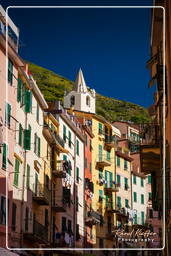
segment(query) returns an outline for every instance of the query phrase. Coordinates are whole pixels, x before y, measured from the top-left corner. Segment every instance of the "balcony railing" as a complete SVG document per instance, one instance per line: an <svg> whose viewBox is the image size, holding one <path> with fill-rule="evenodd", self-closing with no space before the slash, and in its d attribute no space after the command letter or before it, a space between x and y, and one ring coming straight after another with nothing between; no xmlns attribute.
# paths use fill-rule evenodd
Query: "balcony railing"
<svg viewBox="0 0 171 256"><path fill-rule="evenodd" d="M111 194L113 192L118 192L119 190L119 184L113 184L110 186L109 184L105 184L105 186L104 190L105 194Z"/></svg>
<svg viewBox="0 0 171 256"><path fill-rule="evenodd" d="M65 153L68 152L64 147L65 147L65 141L60 137L55 130L51 129L47 123L44 123L43 132L43 134L47 141L52 145L56 145L57 149L61 152Z"/></svg>
<svg viewBox="0 0 171 256"><path fill-rule="evenodd" d="M93 210L91 210L87 212L86 213L85 223L88 225L95 225L102 222L103 220L101 219L103 219L102 215L98 212Z"/></svg>
<svg viewBox="0 0 171 256"><path fill-rule="evenodd" d="M162 137L160 135L160 130L159 125L155 124L151 124L149 125L145 125L141 127L141 133L142 139L143 137L142 143L140 146L140 156L141 170L144 174L148 174L152 172L158 171L160 168L161 157L160 148L160 142L162 141Z"/></svg>
<svg viewBox="0 0 171 256"><path fill-rule="evenodd" d="M115 136L105 136L105 142L106 146L111 147L111 148L117 146L118 145L117 140Z"/></svg>
<svg viewBox="0 0 171 256"><path fill-rule="evenodd" d="M64 161L58 160L60 161L56 161L56 166L57 167L53 168L52 173L56 178L66 178L66 171L63 165Z"/></svg>
<svg viewBox="0 0 171 256"><path fill-rule="evenodd" d="M117 204L116 210L115 210L117 215L120 215L118 216L129 218L129 214L125 208L118 205Z"/></svg>
<svg viewBox="0 0 171 256"><path fill-rule="evenodd" d="M37 202L38 204L43 205L49 205L51 197L49 189L43 184L38 184L40 183L34 185L33 200Z"/></svg>
<svg viewBox="0 0 171 256"><path fill-rule="evenodd" d="M99 167L102 166L100 167L110 166L111 164L111 159L107 158L107 155L99 155L96 161L96 163Z"/></svg>
<svg viewBox="0 0 171 256"><path fill-rule="evenodd" d="M24 238L28 240L35 241L37 241L41 243L42 244L47 244L48 242L48 228L45 226L39 223L38 221L34 220L32 224L31 225L31 230L30 228L24 231ZM30 224L29 225L30 227Z"/></svg>

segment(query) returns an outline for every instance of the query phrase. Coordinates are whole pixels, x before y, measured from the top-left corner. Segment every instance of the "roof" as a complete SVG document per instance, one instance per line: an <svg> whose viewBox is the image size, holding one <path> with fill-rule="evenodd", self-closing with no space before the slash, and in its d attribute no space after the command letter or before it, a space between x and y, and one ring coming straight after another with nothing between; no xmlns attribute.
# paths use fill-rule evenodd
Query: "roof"
<svg viewBox="0 0 171 256"><path fill-rule="evenodd" d="M82 92L84 93L88 91L87 88L84 78L83 73L81 69L82 68L80 68L76 78L76 80L74 84L73 90L77 92Z"/></svg>

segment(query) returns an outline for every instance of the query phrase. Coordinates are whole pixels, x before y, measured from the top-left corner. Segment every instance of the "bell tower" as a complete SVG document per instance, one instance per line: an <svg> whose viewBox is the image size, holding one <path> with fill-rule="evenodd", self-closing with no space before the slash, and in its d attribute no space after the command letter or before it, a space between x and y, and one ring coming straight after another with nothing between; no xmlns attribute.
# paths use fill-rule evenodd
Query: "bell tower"
<svg viewBox="0 0 171 256"><path fill-rule="evenodd" d="M73 90L68 93L68 94L64 96L64 108L68 108L73 107L75 110L85 112L91 113L95 113L95 102L96 100L95 91L96 90L87 88L81 68L80 68L75 81L73 88Z"/></svg>

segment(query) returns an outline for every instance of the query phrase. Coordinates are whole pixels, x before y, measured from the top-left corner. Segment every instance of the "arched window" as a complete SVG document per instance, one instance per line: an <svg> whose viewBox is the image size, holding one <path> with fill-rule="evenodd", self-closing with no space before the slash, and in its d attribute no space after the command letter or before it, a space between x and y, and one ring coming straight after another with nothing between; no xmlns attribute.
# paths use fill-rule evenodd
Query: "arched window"
<svg viewBox="0 0 171 256"><path fill-rule="evenodd" d="M90 107L90 97L88 95L86 98L86 105Z"/></svg>
<svg viewBox="0 0 171 256"><path fill-rule="evenodd" d="M75 104L75 96L71 96L70 101L70 106L76 105Z"/></svg>

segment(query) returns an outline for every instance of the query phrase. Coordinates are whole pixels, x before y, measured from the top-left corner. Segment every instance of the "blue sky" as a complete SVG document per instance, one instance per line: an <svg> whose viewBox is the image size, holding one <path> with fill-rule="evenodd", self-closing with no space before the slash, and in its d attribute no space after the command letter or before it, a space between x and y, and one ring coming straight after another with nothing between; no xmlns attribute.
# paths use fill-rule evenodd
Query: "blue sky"
<svg viewBox="0 0 171 256"><path fill-rule="evenodd" d="M101 9L95 8L77 9L10 9L9 14L20 30L20 54L23 58L53 71L72 80L75 79L77 71L81 66L87 84L103 95L132 102L147 107L153 103L153 93L148 88L149 72L146 68L146 62L149 58L150 52L150 21L151 9L125 9ZM34 2L25 0L23 4L45 5L88 5L91 1L35 1ZM137 4L137 1L92 1L91 5L125 5ZM22 1L12 0L1 4L5 7L11 5L21 5ZM138 1L139 5L142 4L150 5L151 1Z"/></svg>

